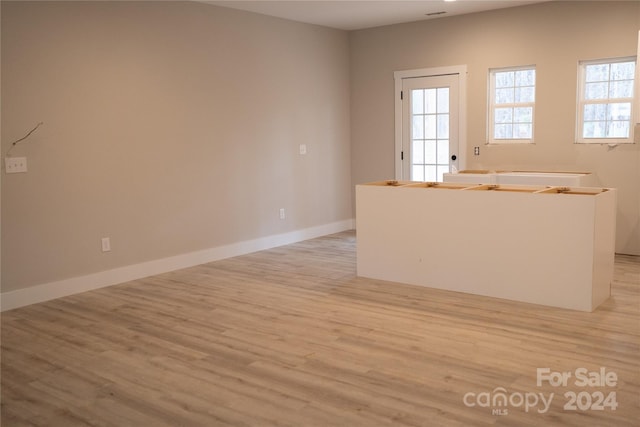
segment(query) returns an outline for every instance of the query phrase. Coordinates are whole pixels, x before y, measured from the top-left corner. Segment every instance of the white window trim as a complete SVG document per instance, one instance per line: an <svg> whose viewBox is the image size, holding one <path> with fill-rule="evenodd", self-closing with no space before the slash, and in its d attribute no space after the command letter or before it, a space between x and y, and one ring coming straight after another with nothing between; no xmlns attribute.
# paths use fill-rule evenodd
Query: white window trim
<svg viewBox="0 0 640 427"><path fill-rule="evenodd" d="M507 107L532 107L532 134L531 138L503 139L494 139L494 117L496 105L495 104L495 83L494 72L527 70L531 69L536 70L536 66L533 64L531 65L509 67L493 68L489 69L488 78L488 102L487 127L486 143L489 145L507 145L530 144L534 144L535 130L535 96L534 102L526 103L501 104L500 107L504 106ZM534 87L534 92L537 87L537 71L536 73L536 83Z"/></svg>
<svg viewBox="0 0 640 427"><path fill-rule="evenodd" d="M395 117L395 178L401 180L403 175L401 154L402 150L402 102L401 98L402 84L402 79L407 78L429 77L433 76L459 74L459 112L458 151L465 154L459 157L459 169L462 170L466 168L466 144L467 130L466 101L467 69L467 65L458 65L454 66L450 66L394 71Z"/></svg>
<svg viewBox="0 0 640 427"><path fill-rule="evenodd" d="M628 57L604 58L603 59L579 61L578 66L577 98L575 140L575 144L596 145L634 144L634 118L636 115L635 109L637 104L635 97L639 96L638 85L639 83L637 79L638 69L637 57L630 56ZM607 63L625 62L636 61L636 70L634 84L634 98L631 99L630 129L628 138L583 138L582 134L583 126L583 106L585 102L584 98L585 68L586 65ZM604 103L610 103L618 101L625 101L630 98L608 98ZM597 102L591 101L590 103L599 103ZM639 36L639 46L640 44L640 34Z"/></svg>

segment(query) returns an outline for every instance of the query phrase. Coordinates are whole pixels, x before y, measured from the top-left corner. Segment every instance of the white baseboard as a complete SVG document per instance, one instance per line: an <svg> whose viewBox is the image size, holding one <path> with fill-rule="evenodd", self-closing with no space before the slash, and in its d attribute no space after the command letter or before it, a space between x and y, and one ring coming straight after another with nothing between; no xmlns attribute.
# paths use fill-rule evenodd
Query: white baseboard
<svg viewBox="0 0 640 427"><path fill-rule="evenodd" d="M222 259L254 252L301 241L347 230L354 229L354 219L346 220L256 239L179 255L114 269L83 276L47 283L13 291L5 292L0 294L0 310L4 311L108 286L172 271Z"/></svg>

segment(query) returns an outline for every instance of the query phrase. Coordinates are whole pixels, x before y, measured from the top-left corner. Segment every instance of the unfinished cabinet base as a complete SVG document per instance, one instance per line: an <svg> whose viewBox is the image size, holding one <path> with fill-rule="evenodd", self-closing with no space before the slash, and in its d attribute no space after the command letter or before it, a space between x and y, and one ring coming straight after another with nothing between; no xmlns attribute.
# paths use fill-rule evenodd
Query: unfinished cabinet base
<svg viewBox="0 0 640 427"><path fill-rule="evenodd" d="M587 311L592 311L609 297L614 261L616 193L614 189L573 188L486 185L405 183L388 184L382 182L356 186L357 271L360 276L558 307Z"/></svg>

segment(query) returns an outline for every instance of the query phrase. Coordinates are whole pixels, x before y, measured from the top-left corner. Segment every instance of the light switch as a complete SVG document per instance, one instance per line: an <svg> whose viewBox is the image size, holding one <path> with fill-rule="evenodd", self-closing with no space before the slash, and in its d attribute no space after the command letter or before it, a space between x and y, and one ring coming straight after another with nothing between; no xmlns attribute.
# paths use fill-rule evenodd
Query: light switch
<svg viewBox="0 0 640 427"><path fill-rule="evenodd" d="M109 237L105 237L101 239L101 242L102 252L107 252L111 251L110 239Z"/></svg>

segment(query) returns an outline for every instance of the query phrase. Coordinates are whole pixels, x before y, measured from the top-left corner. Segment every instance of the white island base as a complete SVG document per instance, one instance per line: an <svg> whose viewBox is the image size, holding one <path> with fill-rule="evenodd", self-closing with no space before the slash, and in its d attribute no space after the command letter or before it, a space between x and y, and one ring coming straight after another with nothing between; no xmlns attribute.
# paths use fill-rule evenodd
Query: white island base
<svg viewBox="0 0 640 427"><path fill-rule="evenodd" d="M479 185L447 183L433 184L384 181L356 186L357 268L359 276L557 307L587 311L592 311L609 297L614 265L616 189Z"/></svg>

